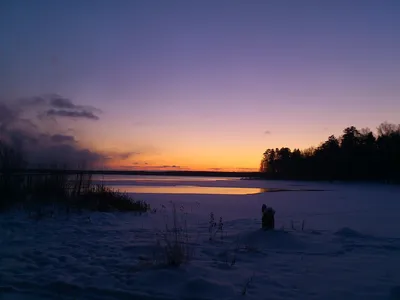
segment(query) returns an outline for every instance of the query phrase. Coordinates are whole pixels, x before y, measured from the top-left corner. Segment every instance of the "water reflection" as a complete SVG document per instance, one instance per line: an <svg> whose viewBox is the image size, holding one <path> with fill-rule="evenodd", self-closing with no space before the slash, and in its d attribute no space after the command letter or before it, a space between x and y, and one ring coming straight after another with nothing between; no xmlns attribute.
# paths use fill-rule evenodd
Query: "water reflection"
<svg viewBox="0 0 400 300"><path fill-rule="evenodd" d="M146 182L177 182L198 181L202 182L223 181L240 180L240 177L212 177L190 176L164 176L142 175L95 175L91 178L95 181L123 181Z"/></svg>
<svg viewBox="0 0 400 300"><path fill-rule="evenodd" d="M257 194L268 191L267 189L259 188L251 188L229 187L211 187L189 186L185 186L179 185L181 186L118 186L117 188L121 191L131 193L154 194L213 194L236 195L242 195Z"/></svg>
<svg viewBox="0 0 400 300"><path fill-rule="evenodd" d="M325 191L318 189L293 189L271 188L257 188L235 187L215 187L193 186L186 185L164 186L149 186L127 185L122 185L114 187L122 192L132 193L147 194L208 194L231 195L244 195L257 194L269 192L310 192Z"/></svg>

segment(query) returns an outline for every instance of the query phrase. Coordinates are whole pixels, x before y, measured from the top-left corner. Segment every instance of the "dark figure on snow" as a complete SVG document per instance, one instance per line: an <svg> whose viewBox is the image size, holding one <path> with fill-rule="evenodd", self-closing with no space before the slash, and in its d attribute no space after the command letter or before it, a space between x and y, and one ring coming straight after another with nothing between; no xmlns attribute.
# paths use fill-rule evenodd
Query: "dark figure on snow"
<svg viewBox="0 0 400 300"><path fill-rule="evenodd" d="M275 225L275 220L274 218L275 212L271 207L267 207L264 203L262 206L262 229L266 230L270 230L274 229Z"/></svg>

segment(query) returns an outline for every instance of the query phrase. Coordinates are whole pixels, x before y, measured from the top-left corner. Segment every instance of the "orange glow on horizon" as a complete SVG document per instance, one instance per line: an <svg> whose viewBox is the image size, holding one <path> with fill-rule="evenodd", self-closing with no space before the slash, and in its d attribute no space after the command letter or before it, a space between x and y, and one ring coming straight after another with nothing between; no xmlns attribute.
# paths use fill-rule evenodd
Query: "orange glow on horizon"
<svg viewBox="0 0 400 300"><path fill-rule="evenodd" d="M220 143L219 145L212 145L210 143L208 147L197 145L189 145L180 147L185 151L176 151L176 148L171 148L165 147L165 151L142 151L132 151L129 149L137 149L133 144L129 145L125 140L123 144L115 143L109 143L106 136L101 146L97 143L83 145L111 157L101 166L96 167L101 168L119 170L150 170L198 171L232 171L249 172L258 171L259 166L265 146L259 145L232 145ZM117 154L133 152L131 156L122 158ZM106 144L112 144L114 147L107 147Z"/></svg>
<svg viewBox="0 0 400 300"><path fill-rule="evenodd" d="M104 166L104 167L108 169L121 170L126 170L155 171L210 171L233 172L235 171L240 172L252 172L259 171L257 167L253 168L249 167L237 167L219 166L195 164L191 165L165 164L134 164L133 162L121 161L114 161Z"/></svg>
<svg viewBox="0 0 400 300"><path fill-rule="evenodd" d="M258 171L263 152L268 148L277 148L284 147L304 149L319 143L315 143L327 137L325 132L313 135L306 132L301 134L295 133L279 133L275 135L267 134L243 133L243 138L232 139L219 137L207 132L199 132L195 140L188 136L174 136L155 138L159 143L153 148L149 142L141 139L142 136L147 137L149 135L139 135L137 139L126 139L118 134L103 135L100 139L95 137L90 138L90 144L87 139L84 146L101 153L110 153L111 159L106 162L103 168L118 170L147 170L204 171L232 171L251 172ZM117 154L133 152L131 156L122 158Z"/></svg>

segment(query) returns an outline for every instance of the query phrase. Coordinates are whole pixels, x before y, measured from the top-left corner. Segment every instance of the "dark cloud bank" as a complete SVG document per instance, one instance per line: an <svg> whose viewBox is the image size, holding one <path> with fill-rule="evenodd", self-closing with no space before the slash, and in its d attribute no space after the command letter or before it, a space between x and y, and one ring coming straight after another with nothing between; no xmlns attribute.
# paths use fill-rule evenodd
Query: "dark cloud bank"
<svg viewBox="0 0 400 300"><path fill-rule="evenodd" d="M8 144L22 152L30 167L48 167L55 164L71 168L84 167L89 167L105 163L109 160L115 158L127 158L136 153L131 152L121 153L101 153L86 149L80 146L74 135L67 134L62 130L54 130L54 126L46 129L46 118L56 123L59 118L68 119L77 119L95 121L99 120L99 116L100 110L89 106L77 105L70 100L56 95L47 95L49 96L27 98L12 102L0 102L0 140Z"/></svg>

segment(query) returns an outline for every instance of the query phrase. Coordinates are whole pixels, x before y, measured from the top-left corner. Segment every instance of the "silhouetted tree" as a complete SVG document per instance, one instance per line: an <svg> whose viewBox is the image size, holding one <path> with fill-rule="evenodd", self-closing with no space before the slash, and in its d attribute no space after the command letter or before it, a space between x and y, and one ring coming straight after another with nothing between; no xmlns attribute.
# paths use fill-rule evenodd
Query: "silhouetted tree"
<svg viewBox="0 0 400 300"><path fill-rule="evenodd" d="M302 151L295 149L292 152L288 147L272 149L268 149L264 152L260 167L260 171L264 173L266 178L297 179L349 180L375 180L396 181L400 181L400 125L391 124L386 122L378 126L376 137L370 129L366 128L359 130L353 126L345 128L342 135L338 138L332 135L317 148L309 148Z"/></svg>

